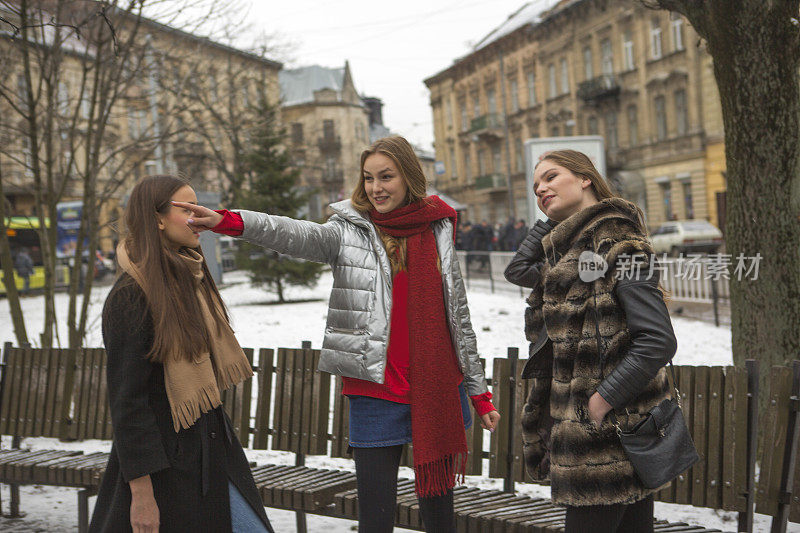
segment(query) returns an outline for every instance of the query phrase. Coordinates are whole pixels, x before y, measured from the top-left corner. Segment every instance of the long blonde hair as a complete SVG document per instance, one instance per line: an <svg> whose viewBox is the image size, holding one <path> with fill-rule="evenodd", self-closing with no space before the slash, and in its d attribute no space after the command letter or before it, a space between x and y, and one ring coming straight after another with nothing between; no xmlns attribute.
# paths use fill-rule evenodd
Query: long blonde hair
<svg viewBox="0 0 800 533"><path fill-rule="evenodd" d="M364 165L368 157L379 153L388 157L392 160L407 187L407 193L402 206L427 198L427 181L413 148L407 140L400 136L391 136L377 140L367 149L362 152L360 159L360 173L358 181L351 196L351 202L355 209L363 213L368 213L373 207L367 196L364 184L365 179L364 170ZM406 269L406 238L395 238L383 232L376 226L377 232L387 252L392 268L393 274Z"/></svg>
<svg viewBox="0 0 800 533"><path fill-rule="evenodd" d="M548 152L538 162L548 160L568 170L580 178L591 180L593 190L598 200L615 197L619 197L601 175L587 155L578 151L566 149ZM636 210L639 229L646 238L650 241L650 235L645 222L644 214L638 206L634 205ZM670 293L663 287L663 280L660 280L658 287L667 303L670 299Z"/></svg>

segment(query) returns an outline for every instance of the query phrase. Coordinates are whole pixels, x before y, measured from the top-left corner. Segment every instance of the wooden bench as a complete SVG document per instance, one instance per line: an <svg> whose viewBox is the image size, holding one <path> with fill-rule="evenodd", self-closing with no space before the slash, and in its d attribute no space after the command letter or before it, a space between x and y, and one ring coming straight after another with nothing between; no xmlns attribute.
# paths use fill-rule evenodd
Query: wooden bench
<svg viewBox="0 0 800 533"><path fill-rule="evenodd" d="M106 355L104 349L56 349L14 348L7 342L2 353L0 384L0 435L12 435L11 449L0 449L0 483L11 484L10 516L20 516L19 484L39 484L78 488L78 514L79 532L88 531L88 497L96 493L108 460L108 454L100 452L85 454L81 451L67 450L41 450L33 451L20 449L21 438L49 437L68 441L94 439L111 440L113 435L106 385ZM238 435L247 438L249 431L252 381L248 380L236 388L223 393L224 406ZM253 350L244 350L251 360Z"/></svg>
<svg viewBox="0 0 800 533"><path fill-rule="evenodd" d="M757 380L757 368L752 362L746 367L676 367L685 414L703 460L656 496L656 500L738 512L740 530L752 531L752 508L756 502L758 511L775 517L775 532L786 528L784 516L794 521L800 514L797 497L792 494L792 483L800 474L795 458L800 424L796 423L800 389L800 365L773 368L770 382L772 399L764 420L773 428L774 439L764 447L759 485L754 482ZM305 342L302 349L260 349L255 378L225 393L224 404L243 446L295 453L294 465L253 465L253 475L265 506L298 511L298 531L305 531L305 512L356 520L358 509L355 475L349 471L306 467L306 456L348 457L347 400L341 393L341 381L316 369L320 353ZM105 356L103 350L40 350L7 346L3 352L3 372L0 384L0 434L13 435L16 449L22 437L52 437L64 439L111 438L105 389ZM468 434L468 475L481 475L487 466L488 477L504 479L504 491L457 487L454 494L458 531L557 531L563 528L564 510L545 499L516 495L515 483L525 481L517 418L529 384L517 378L523 366L512 351L508 357L493 359L491 387L503 416L500 426L490 437L488 449L484 449L484 434L476 420ZM28 451L13 449L0 451L0 483L38 483L79 488L79 525L84 529L88 516L86 498L96 489L108 455L58 450ZM421 519L411 480L399 480L396 526L422 531ZM692 525L656 522L656 531L702 532L711 530ZM404 451L403 464L411 466L411 450ZM253 382L257 388L256 405L251 404ZM245 350L252 362L253 350Z"/></svg>

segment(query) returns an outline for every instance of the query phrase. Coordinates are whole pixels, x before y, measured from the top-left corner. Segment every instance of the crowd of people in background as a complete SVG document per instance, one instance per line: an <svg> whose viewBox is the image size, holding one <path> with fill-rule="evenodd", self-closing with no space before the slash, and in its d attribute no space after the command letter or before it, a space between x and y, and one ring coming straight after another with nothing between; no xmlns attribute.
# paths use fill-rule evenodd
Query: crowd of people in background
<svg viewBox="0 0 800 533"><path fill-rule="evenodd" d="M459 223L456 238L456 249L467 251L516 251L528 232L528 228L525 219L516 220L510 217L505 223L497 223L492 225L485 219L478 223L467 221Z"/></svg>

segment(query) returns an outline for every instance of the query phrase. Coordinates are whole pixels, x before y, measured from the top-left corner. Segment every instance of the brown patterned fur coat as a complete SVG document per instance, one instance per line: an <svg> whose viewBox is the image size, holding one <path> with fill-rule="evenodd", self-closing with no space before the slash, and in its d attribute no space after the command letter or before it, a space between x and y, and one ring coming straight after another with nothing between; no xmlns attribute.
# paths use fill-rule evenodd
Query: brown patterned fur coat
<svg viewBox="0 0 800 533"><path fill-rule="evenodd" d="M625 355L630 339L624 312L615 295L615 288L618 278L617 267L629 256L649 257L653 252L647 237L639 229L636 206L620 198L609 198L580 211L558 225L542 241L546 259L538 282L528 298L525 319L525 334L532 345L525 377L532 378L532 387L522 414L524 453L528 473L536 479L551 478L553 503L575 506L623 503L631 503L642 499L650 493L639 481L621 446L614 427L607 417L599 428L589 419L588 400L602 381ZM663 367L646 387L626 408L616 412L620 422L634 424L640 419L639 413L645 413L668 395L666 373ZM601 278L589 283L582 281L578 271L578 258L583 251L596 252L607 262L609 268ZM598 348L596 329L596 315L602 346ZM601 368L601 352L606 356L605 368Z"/></svg>

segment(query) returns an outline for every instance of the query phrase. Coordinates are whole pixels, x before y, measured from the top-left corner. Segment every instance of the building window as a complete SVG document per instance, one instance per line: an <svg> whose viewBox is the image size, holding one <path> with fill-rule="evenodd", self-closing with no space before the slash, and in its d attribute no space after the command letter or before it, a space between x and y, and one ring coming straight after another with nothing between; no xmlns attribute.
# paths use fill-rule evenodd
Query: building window
<svg viewBox="0 0 800 533"><path fill-rule="evenodd" d="M146 125L145 121L146 119L146 110L130 108L128 114L128 131L130 139L138 139L145 133Z"/></svg>
<svg viewBox="0 0 800 533"><path fill-rule="evenodd" d="M567 136L573 136L574 134L574 127L575 121L571 119L565 122L564 131L564 135Z"/></svg>
<svg viewBox="0 0 800 533"><path fill-rule="evenodd" d="M665 220L672 220L675 218L673 214L671 192L671 188L670 183L668 181L660 183L662 195L664 211L664 216Z"/></svg>
<svg viewBox="0 0 800 533"><path fill-rule="evenodd" d="M85 119L89 119L92 111L92 104L88 90L84 90L82 95L80 104L81 110L81 117Z"/></svg>
<svg viewBox="0 0 800 533"><path fill-rule="evenodd" d="M634 45L632 31L627 29L623 34L622 46L623 46L624 67L624 71L629 71L635 69Z"/></svg>
<svg viewBox="0 0 800 533"><path fill-rule="evenodd" d="M674 92L676 119L676 127L678 135L686 135L688 128L688 114L686 92L683 88Z"/></svg>
<svg viewBox="0 0 800 533"><path fill-rule="evenodd" d="M555 65L551 63L548 67L549 81L548 79L549 84L548 97L553 98L557 96L558 92L557 88L556 71Z"/></svg>
<svg viewBox="0 0 800 533"><path fill-rule="evenodd" d="M496 94L495 89L487 89L487 93L488 111L491 115L497 113L497 109Z"/></svg>
<svg viewBox="0 0 800 533"><path fill-rule="evenodd" d="M477 92L473 95L473 118L477 118L477 117L481 116L481 111L479 95Z"/></svg>
<svg viewBox="0 0 800 533"><path fill-rule="evenodd" d="M551 128L551 136L554 137L559 137L560 135L560 130L559 126L556 125Z"/></svg>
<svg viewBox="0 0 800 533"><path fill-rule="evenodd" d="M650 38L651 44L651 56L654 60L662 58L662 40L660 23L658 18L654 17L651 22Z"/></svg>
<svg viewBox="0 0 800 533"><path fill-rule="evenodd" d="M453 128L454 124L453 119L452 108L449 99L445 101L445 108L446 118L447 124L449 128Z"/></svg>
<svg viewBox="0 0 800 533"><path fill-rule="evenodd" d="M523 145L522 141L520 137L515 137L515 150L516 172L524 172L524 158Z"/></svg>
<svg viewBox="0 0 800 533"><path fill-rule="evenodd" d="M487 171L485 158L485 149L482 148L478 150L478 166L479 176L484 176L488 173Z"/></svg>
<svg viewBox="0 0 800 533"><path fill-rule="evenodd" d="M241 92L241 101L245 109L250 106L249 84L245 81L240 90Z"/></svg>
<svg viewBox="0 0 800 533"><path fill-rule="evenodd" d="M219 92L218 81L216 77L216 74L213 70L210 74L209 82L211 91L211 100L213 103L217 103L219 99Z"/></svg>
<svg viewBox="0 0 800 533"><path fill-rule="evenodd" d="M630 105L627 109L628 128L629 138L629 145L632 147L638 145L638 116L637 109L635 105Z"/></svg>
<svg viewBox="0 0 800 533"><path fill-rule="evenodd" d="M470 147L466 146L464 154L464 163L465 177L469 182L472 178L471 159L469 148Z"/></svg>
<svg viewBox="0 0 800 533"><path fill-rule="evenodd" d="M301 145L304 143L303 124L301 123L292 123L291 128L291 137L293 145Z"/></svg>
<svg viewBox="0 0 800 533"><path fill-rule="evenodd" d="M607 144L607 148L612 149L618 148L617 118L615 111L608 111L605 116L605 127L606 125L605 139Z"/></svg>
<svg viewBox="0 0 800 533"><path fill-rule="evenodd" d="M587 133L590 135L598 135L598 122L596 116L589 116L587 120Z"/></svg>
<svg viewBox="0 0 800 533"><path fill-rule="evenodd" d="M492 169L493 173L500 173L501 169L502 161L501 150L499 146L492 147Z"/></svg>
<svg viewBox="0 0 800 533"><path fill-rule="evenodd" d="M601 70L602 74L606 75L610 75L614 73L613 60L613 53L611 40L607 38L601 41Z"/></svg>
<svg viewBox="0 0 800 533"><path fill-rule="evenodd" d="M17 76L17 95L18 105L23 109L25 109L27 105L27 82L25 76L21 74Z"/></svg>
<svg viewBox="0 0 800 533"><path fill-rule="evenodd" d="M656 136L659 141L667 138L667 122L665 100L664 96L659 96L654 99L654 103L656 124Z"/></svg>
<svg viewBox="0 0 800 533"><path fill-rule="evenodd" d="M684 49L683 38L683 20L679 13L673 12L670 15L670 24L674 51L680 51Z"/></svg>
<svg viewBox="0 0 800 533"><path fill-rule="evenodd" d="M561 79L561 93L565 94L569 93L569 82L568 63L566 59L562 58L560 61Z"/></svg>
<svg viewBox="0 0 800 533"><path fill-rule="evenodd" d="M21 139L22 149L25 165L24 172L27 177L33 176L33 158L30 139L28 135L23 135Z"/></svg>
<svg viewBox="0 0 800 533"><path fill-rule="evenodd" d="M449 150L450 156L450 173L451 179L457 179L456 157L454 148L451 147Z"/></svg>
<svg viewBox="0 0 800 533"><path fill-rule="evenodd" d="M584 79L588 81L594 77L593 73L592 56L592 51L590 47L586 46L583 50L584 74Z"/></svg>
<svg viewBox="0 0 800 533"><path fill-rule="evenodd" d="M468 117L466 103L462 102L460 105L461 127L461 131L467 131L469 128L469 119Z"/></svg>
<svg viewBox="0 0 800 533"><path fill-rule="evenodd" d="M325 172L327 176L332 177L335 175L337 163L335 156L327 156L325 162Z"/></svg>
<svg viewBox="0 0 800 533"><path fill-rule="evenodd" d="M536 98L535 83L535 74L533 70L527 72L527 80L528 102L529 107L535 106L537 102Z"/></svg>
<svg viewBox="0 0 800 533"><path fill-rule="evenodd" d="M510 84L511 102L511 107L513 114L520 110L519 102L518 85L517 80L511 80Z"/></svg>
<svg viewBox="0 0 800 533"><path fill-rule="evenodd" d="M694 219L693 202L691 180L689 179L683 179L682 182L682 189L684 202L685 212L685 218L690 219Z"/></svg>
<svg viewBox="0 0 800 533"><path fill-rule="evenodd" d="M335 134L334 121L330 119L325 119L327 120L323 120L323 135L326 140L334 139Z"/></svg>
<svg viewBox="0 0 800 533"><path fill-rule="evenodd" d="M68 115L69 111L69 106L70 102L69 95L69 90L67 84L62 81L58 83L57 90L57 106L58 114L64 117Z"/></svg>

